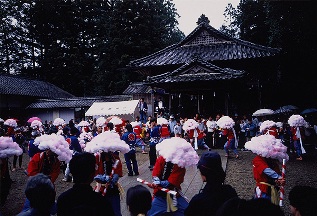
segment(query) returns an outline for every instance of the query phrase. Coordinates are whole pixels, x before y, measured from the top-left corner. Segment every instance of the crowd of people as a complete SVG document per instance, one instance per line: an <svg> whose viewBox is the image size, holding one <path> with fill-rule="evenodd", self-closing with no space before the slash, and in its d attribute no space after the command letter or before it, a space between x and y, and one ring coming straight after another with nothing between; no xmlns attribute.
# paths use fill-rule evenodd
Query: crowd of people
<svg viewBox="0 0 317 216"><path fill-rule="evenodd" d="M28 166L24 171L29 177L25 191L26 199L19 216L34 215L121 215L121 200L124 192L119 179L124 175L120 153L124 158L128 176L139 176L139 171L136 154L138 149L149 156L149 167L153 180L147 185L154 189L152 196L148 189L142 185L128 188L126 202L131 215L267 215L284 215L278 204L278 191L286 184L281 169L281 161L288 160L290 152L295 154L298 161L303 161L305 129L310 125L301 115L293 115L283 121L274 121L265 117L259 119L246 116L241 117L220 115L206 117L197 114L191 118L176 118L171 114L168 119L161 116L147 116L147 106L143 99L139 105L141 116L137 116L132 123L117 116L96 118L92 121L84 120L77 122L71 120L67 123L59 117L49 123L36 120L20 126L15 119L8 119L0 122L1 194L1 202L3 206L10 191L11 182L8 158L13 156L12 172L22 168L22 154L27 152L30 159ZM252 161L255 186L253 199L249 200L240 199L234 188L223 183L226 175L222 167L220 155L212 149L223 149L227 158L239 158L238 150L251 151L257 155ZM317 194L317 189L297 186L290 193L291 212L295 215L317 215L315 205ZM190 201L185 197L181 188L187 168L195 165L200 172L202 181L207 183ZM61 171L64 175L63 182L73 182L73 187L57 197L54 188ZM296 195L310 197L304 204ZM198 148L204 150L200 158L197 152ZM258 214L256 206L267 214Z"/></svg>

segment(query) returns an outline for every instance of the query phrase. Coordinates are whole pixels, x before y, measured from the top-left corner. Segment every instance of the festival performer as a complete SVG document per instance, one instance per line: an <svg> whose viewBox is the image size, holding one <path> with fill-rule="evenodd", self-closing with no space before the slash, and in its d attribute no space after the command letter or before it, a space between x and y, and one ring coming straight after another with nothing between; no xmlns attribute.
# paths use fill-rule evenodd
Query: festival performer
<svg viewBox="0 0 317 216"><path fill-rule="evenodd" d="M122 135L121 139L125 141L129 146L130 150L129 152L124 154L124 159L125 157L126 164L128 171L128 176L133 176L133 171L135 176L139 175L138 166L138 164L136 158L136 149L135 151L136 143L136 133L133 132L133 128L131 124L127 124L126 126L126 130L128 130ZM131 162L133 166L133 170L131 164Z"/></svg>
<svg viewBox="0 0 317 216"><path fill-rule="evenodd" d="M96 125L97 129L93 134L94 137L98 135L99 134L101 134L104 130L105 132L106 120L104 117L99 117L96 121Z"/></svg>
<svg viewBox="0 0 317 216"><path fill-rule="evenodd" d="M302 158L302 154L305 154L306 152L303 146L303 139L305 139L304 126L307 124L303 117L299 115L293 115L289 117L288 122L291 128L290 129L291 131L293 144L296 152L296 160L302 161L300 160L304 159Z"/></svg>
<svg viewBox="0 0 317 216"><path fill-rule="evenodd" d="M12 138L7 136L1 136L0 139L0 206L4 205L10 190L12 181L10 176L9 169L9 160L8 162L9 157L13 156L14 155L18 156L24 153L23 152L22 150L16 142L13 142Z"/></svg>
<svg viewBox="0 0 317 216"><path fill-rule="evenodd" d="M5 136L13 137L14 135L14 130L18 125L16 120L14 119L10 119L12 118L5 120L3 124L4 124L5 130Z"/></svg>
<svg viewBox="0 0 317 216"><path fill-rule="evenodd" d="M279 196L278 191L280 186L285 186L285 180L282 175L279 165L283 159L288 160L287 147L283 145L280 139L276 139L273 135L261 135L257 137L254 137L249 141L245 144L245 148L258 155L252 160L253 168L253 173L256 184L254 198L263 198L271 200L271 202L277 205L279 204Z"/></svg>
<svg viewBox="0 0 317 216"><path fill-rule="evenodd" d="M260 133L260 134L264 135L262 134L268 134L272 135L276 138L278 138L279 135L276 122L270 120L266 120L262 122L259 129Z"/></svg>
<svg viewBox="0 0 317 216"><path fill-rule="evenodd" d="M152 206L148 214L152 216L159 215L169 212L174 213L171 215L184 215L184 212L188 205L188 200L184 196L181 190L181 185L183 182L187 167L198 164L199 157L196 151L192 148L191 144L184 139L179 137L173 137L170 139L166 139L159 143L156 148L159 155L157 159L152 173L153 182L150 186L154 189L153 193L153 197ZM177 194L173 195L162 190L158 189L158 187L162 187L177 192Z"/></svg>
<svg viewBox="0 0 317 216"><path fill-rule="evenodd" d="M50 134L54 133L59 135L63 134L63 129L66 125L66 123L64 119L60 118L56 118L55 120L54 118L53 125L50 129L49 128L48 134Z"/></svg>
<svg viewBox="0 0 317 216"><path fill-rule="evenodd" d="M239 156L237 150L237 146L238 144L235 131L234 128L235 123L233 119L228 116L222 116L216 123L222 131L222 135L226 136L227 138L227 140L224 145L224 149L226 153L225 156L228 157L229 157L229 149L233 150L234 154L235 154L235 158L239 158Z"/></svg>
<svg viewBox="0 0 317 216"><path fill-rule="evenodd" d="M119 151L124 154L130 151L129 145L124 142L117 133L114 133L110 131L106 131L93 138L90 142L86 144L85 151L95 154L96 162L96 174L95 178L96 184L95 189L94 187L95 192L102 194L106 200L110 201L113 209L116 216L121 216L120 197L123 193L123 189L118 182L120 176L122 176L122 165L120 160L115 157L114 152Z"/></svg>
<svg viewBox="0 0 317 216"><path fill-rule="evenodd" d="M189 141L195 149L196 151L198 148L197 138L198 136L197 128L198 126L198 122L193 119L188 119L184 122L183 127L183 129L185 133L186 133L189 140Z"/></svg>
<svg viewBox="0 0 317 216"><path fill-rule="evenodd" d="M153 168L156 162L157 157L156 152L156 146L159 142L160 138L160 129L158 125L157 127L157 119L155 118L151 118L150 123L150 127L148 132L150 136L150 142L149 159L150 163L149 168L151 170L153 170Z"/></svg>
<svg viewBox="0 0 317 216"><path fill-rule="evenodd" d="M110 124L111 122L114 126L115 132L119 134L121 138L122 134L122 130L123 132L122 128L124 124L124 121L120 118L116 116L114 116L114 118L113 116L109 122Z"/></svg>
<svg viewBox="0 0 317 216"><path fill-rule="evenodd" d="M60 171L60 162L63 161L68 163L72 156L72 152L69 149L69 145L61 135L51 134L49 135L45 134L36 138L34 141L34 145L37 145L42 152L36 153L29 162L27 171L29 176L33 176L39 173L42 173L49 176L53 184L59 175Z"/></svg>
<svg viewBox="0 0 317 216"><path fill-rule="evenodd" d="M31 129L32 127L31 137L29 141L28 142L28 154L30 158L31 159L37 153L41 152L41 151L38 147L38 145L34 145L34 141L37 137L41 136L41 135L44 131L43 127L42 122L38 120L35 120L31 122Z"/></svg>
<svg viewBox="0 0 317 216"><path fill-rule="evenodd" d="M159 126L160 130L160 138L159 142L161 142L165 139L171 138L170 137L170 131L169 124L168 120L162 117L158 117L160 118L157 118L157 125Z"/></svg>
<svg viewBox="0 0 317 216"><path fill-rule="evenodd" d="M142 135L143 131L139 123L140 122L135 121L133 122L131 122L131 124L133 128L133 132L136 133L136 145L140 147L141 147L142 151L142 154L147 154L147 152L145 150L145 144L142 138L141 137L141 133Z"/></svg>

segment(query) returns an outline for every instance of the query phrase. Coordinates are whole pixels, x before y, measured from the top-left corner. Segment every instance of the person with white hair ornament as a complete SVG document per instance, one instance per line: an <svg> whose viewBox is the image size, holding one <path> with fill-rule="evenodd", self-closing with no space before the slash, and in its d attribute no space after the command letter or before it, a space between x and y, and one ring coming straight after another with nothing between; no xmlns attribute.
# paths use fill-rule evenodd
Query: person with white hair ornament
<svg viewBox="0 0 317 216"><path fill-rule="evenodd" d="M306 153L306 151L303 146L303 141L305 138L305 134L304 127L306 124L306 122L304 118L300 115L293 115L289 117L288 122L291 128L290 128L292 136L292 140L296 153L296 160L302 161L301 160L303 159L301 155Z"/></svg>
<svg viewBox="0 0 317 216"><path fill-rule="evenodd" d="M86 143L85 151L87 152L94 153L96 160L96 175L95 177L96 185L94 189L96 193L101 193L105 199L111 202L113 210L116 216L121 216L120 198L123 193L123 189L119 183L119 179L122 175L122 165L121 160L113 153L118 151L124 154L130 151L129 145L125 143L125 141L121 140L119 134L110 131L106 131L94 137L90 142Z"/></svg>
<svg viewBox="0 0 317 216"><path fill-rule="evenodd" d="M235 123L233 119L228 116L222 116L216 123L222 131L222 135L226 136L227 138L227 140L224 145L224 149L226 153L225 156L228 157L229 157L229 149L230 149L234 152L235 156L235 158L237 158L239 157L237 149L237 145L238 145L236 134L234 128Z"/></svg>
<svg viewBox="0 0 317 216"><path fill-rule="evenodd" d="M264 135L262 134L268 134L272 135L276 138L278 138L278 134L279 135L276 122L275 122L271 120L266 120L262 122L259 129L260 133L260 134Z"/></svg>
<svg viewBox="0 0 317 216"><path fill-rule="evenodd" d="M137 146L141 147L142 151L142 154L147 154L147 152L145 150L145 145L146 145L141 137L142 132L143 132L141 127L140 124L136 121L132 122L131 123L131 124L133 128L133 132L136 133L136 144Z"/></svg>
<svg viewBox="0 0 317 216"><path fill-rule="evenodd" d="M18 156L24 153L17 143L13 141L11 137L5 136L1 136L0 139L0 206L4 205L10 190L12 181L10 176L9 169L9 157L16 155L17 156Z"/></svg>
<svg viewBox="0 0 317 216"><path fill-rule="evenodd" d="M192 148L191 144L184 139L179 137L173 137L170 139L166 139L159 143L156 148L159 156L156 161L152 174L153 182L150 186L154 189L153 193L153 197L152 206L148 214L152 216L159 215L170 212L173 215L184 215L184 212L188 205L188 200L183 194L181 190L181 185L183 182L187 167L194 166L198 163L199 157L196 151ZM164 190L159 190L160 186L161 187L177 192L176 196L168 193Z"/></svg>
<svg viewBox="0 0 317 216"><path fill-rule="evenodd" d="M256 184L254 198L263 198L271 200L271 202L277 205L279 204L279 196L278 191L280 187L285 185L285 178L283 178L282 173L279 166L283 159L288 160L287 147L283 145L280 139L277 139L273 136L268 134L266 135L261 135L257 137L253 137L250 141L246 142L245 147L246 149L250 150L257 155L252 161L253 167L253 173Z"/></svg>

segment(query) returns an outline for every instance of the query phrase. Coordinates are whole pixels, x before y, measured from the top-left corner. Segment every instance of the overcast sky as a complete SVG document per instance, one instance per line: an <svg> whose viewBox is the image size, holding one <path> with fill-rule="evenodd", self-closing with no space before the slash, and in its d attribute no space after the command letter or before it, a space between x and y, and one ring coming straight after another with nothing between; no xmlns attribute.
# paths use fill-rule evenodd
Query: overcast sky
<svg viewBox="0 0 317 216"><path fill-rule="evenodd" d="M226 6L230 3L236 8L240 0L173 0L178 13L181 17L178 19L179 25L179 29L184 32L186 37L192 30L197 27L196 23L201 14L205 14L209 18L211 26L217 29L219 29L224 22L225 18L223 14Z"/></svg>

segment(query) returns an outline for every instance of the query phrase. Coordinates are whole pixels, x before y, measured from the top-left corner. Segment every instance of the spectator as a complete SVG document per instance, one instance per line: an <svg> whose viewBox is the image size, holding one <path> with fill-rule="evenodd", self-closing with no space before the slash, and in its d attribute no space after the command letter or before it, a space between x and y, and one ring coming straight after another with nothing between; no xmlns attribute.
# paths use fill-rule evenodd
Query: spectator
<svg viewBox="0 0 317 216"><path fill-rule="evenodd" d="M95 193L90 185L93 181L95 173L95 158L93 154L85 152L73 156L70 162L70 171L73 177L74 184L72 188L64 192L58 197L57 204L57 214L60 216L66 215L67 216L81 216L88 215L92 216L101 215L114 215L112 209L111 204L104 199L101 194Z"/></svg>
<svg viewBox="0 0 317 216"><path fill-rule="evenodd" d="M222 167L221 158L217 152L211 151L203 153L198 163L198 168L201 174L202 181L207 183L204 188L197 194L192 198L187 209L185 211L185 215L189 216L200 215L198 216L210 215L214 215L219 207L226 201L234 197L237 197L237 194L234 188L229 185L224 185L225 173Z"/></svg>
<svg viewBox="0 0 317 216"><path fill-rule="evenodd" d="M23 151L23 153L26 152L25 147L26 142L27 144L26 138L22 133L21 128L17 128L13 131L15 131L15 133L13 137L12 138L14 142L16 142ZM13 162L13 167L12 171L16 171L16 168L17 160L19 160L19 169L22 169L22 166L23 154L22 154L18 156L14 155Z"/></svg>
<svg viewBox="0 0 317 216"><path fill-rule="evenodd" d="M177 123L177 122L174 117L175 116L171 115L169 121L169 127L171 131L170 136L171 137L175 137L175 133L174 129Z"/></svg>
<svg viewBox="0 0 317 216"><path fill-rule="evenodd" d="M47 216L51 215L51 209L53 205L54 207L55 201L55 196L56 194L54 186L49 177L41 173L38 174L29 178L27 184L25 191L25 194L27 198L30 202L30 208L29 210L20 212L17 216L34 216L36 215Z"/></svg>
<svg viewBox="0 0 317 216"><path fill-rule="evenodd" d="M150 192L148 189L141 185L137 185L133 187L131 187L127 190L126 199L126 203L131 216L138 216L147 215L147 213L151 208L152 197Z"/></svg>
<svg viewBox="0 0 317 216"><path fill-rule="evenodd" d="M284 216L284 214L281 208L277 205L272 204L269 200L261 198L259 199L252 199L248 200L242 199L236 197L229 200L224 203L218 210L216 214L216 216L266 216L270 215L275 216Z"/></svg>
<svg viewBox="0 0 317 216"><path fill-rule="evenodd" d="M140 121L143 123L146 123L146 117L148 108L147 104L144 100L144 98L141 98L139 101L138 105L140 117Z"/></svg>
<svg viewBox="0 0 317 216"><path fill-rule="evenodd" d="M296 186L291 189L291 190L289 194L290 208L290 212L292 216L316 216L317 214L317 205L316 207L317 199L317 188L312 187L308 186Z"/></svg>
<svg viewBox="0 0 317 216"><path fill-rule="evenodd" d="M243 129L245 132L246 141L250 141L252 137L254 137L256 135L257 129L257 125L254 123L253 123L252 119L249 119L247 123L243 126Z"/></svg>

